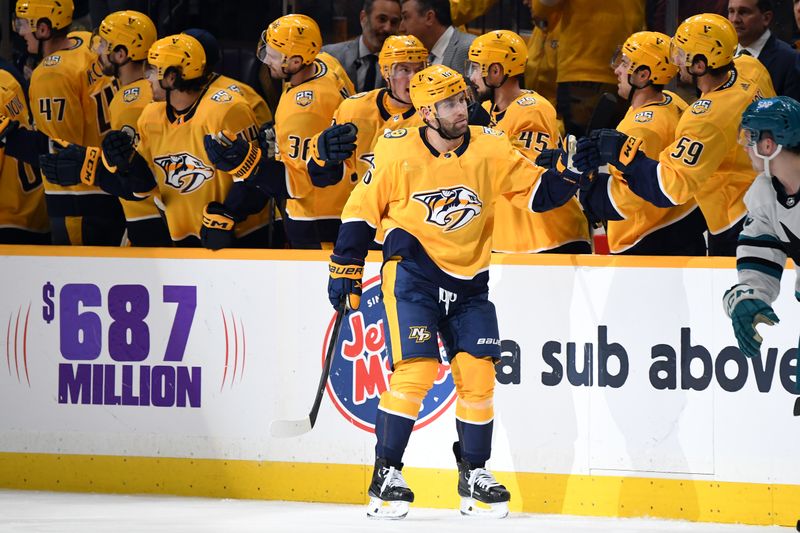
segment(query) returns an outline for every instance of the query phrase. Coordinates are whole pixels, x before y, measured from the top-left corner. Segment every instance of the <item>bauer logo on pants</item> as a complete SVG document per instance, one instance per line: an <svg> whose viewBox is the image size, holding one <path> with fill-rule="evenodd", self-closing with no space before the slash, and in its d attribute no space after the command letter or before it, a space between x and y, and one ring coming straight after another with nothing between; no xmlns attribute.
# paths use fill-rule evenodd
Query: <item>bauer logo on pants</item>
<svg viewBox="0 0 800 533"><path fill-rule="evenodd" d="M377 276L365 282L360 307L357 311L349 311L344 320L334 355L327 391L337 409L350 423L368 432L373 432L377 409L381 393L388 389L391 372L389 358L386 348L383 309L380 292L380 278ZM424 400L414 430L419 429L432 422L448 409L455 399L455 389L449 366L443 356L444 364L440 364L436 381ZM335 316L331 318L321 351L323 363Z"/></svg>

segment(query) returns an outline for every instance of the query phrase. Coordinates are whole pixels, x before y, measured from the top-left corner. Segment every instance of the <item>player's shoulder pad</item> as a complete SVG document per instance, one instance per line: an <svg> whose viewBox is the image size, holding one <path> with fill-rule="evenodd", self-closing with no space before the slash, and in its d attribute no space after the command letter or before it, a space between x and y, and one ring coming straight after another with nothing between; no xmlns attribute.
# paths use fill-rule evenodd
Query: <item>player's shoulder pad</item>
<svg viewBox="0 0 800 533"><path fill-rule="evenodd" d="M760 210L767 206L774 205L777 201L777 194L772 184L771 179L761 172L754 180L744 197L744 202L750 212Z"/></svg>

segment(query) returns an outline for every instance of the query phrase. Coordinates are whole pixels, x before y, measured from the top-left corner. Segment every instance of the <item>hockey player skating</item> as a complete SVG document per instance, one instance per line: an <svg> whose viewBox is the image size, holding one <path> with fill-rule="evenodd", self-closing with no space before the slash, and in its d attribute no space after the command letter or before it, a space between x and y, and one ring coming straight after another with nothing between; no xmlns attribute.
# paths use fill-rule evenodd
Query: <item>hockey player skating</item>
<svg viewBox="0 0 800 533"><path fill-rule="evenodd" d="M755 169L760 172L744 199L748 210L737 248L738 283L725 292L723 299L725 311L732 320L734 332L741 351L748 357L759 357L762 338L755 328L760 323L772 325L780 321L771 306L780 293L780 282L787 256L793 259L797 276L794 296L800 301L800 193L800 103L788 97L780 96L755 102L746 109L741 120L740 141L745 147ZM796 386L800 390L800 365L796 373ZM795 415L800 414L800 397L795 403Z"/></svg>
<svg viewBox="0 0 800 533"><path fill-rule="evenodd" d="M359 307L364 260L377 227L384 228L382 287L388 353L394 370L388 390L382 394L375 422L376 460L370 488L369 517L403 518L415 496L402 477L402 458L422 402L437 376L439 364L439 335L447 351L458 396L456 407L458 442L453 445L458 467L458 493L462 497L461 512L506 517L510 493L485 467L490 457L493 422L494 365L501 351L495 308L488 298L488 275L495 202L501 194L525 209L564 201L558 195L572 192L571 186L561 175L534 165L517 151L502 132L479 126L468 126L468 100L464 78L450 68L436 64L417 73L411 80L410 97L426 125L387 132L375 145L374 169L362 177L363 195L350 197L342 215L343 221L330 263L329 299L336 308L344 298L352 310ZM479 509L478 501L490 509Z"/></svg>

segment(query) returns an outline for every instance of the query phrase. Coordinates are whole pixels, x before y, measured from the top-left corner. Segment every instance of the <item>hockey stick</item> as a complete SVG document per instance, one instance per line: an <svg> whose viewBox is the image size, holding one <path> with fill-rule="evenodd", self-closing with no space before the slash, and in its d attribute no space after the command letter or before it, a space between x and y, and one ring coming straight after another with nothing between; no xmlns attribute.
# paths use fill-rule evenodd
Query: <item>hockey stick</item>
<svg viewBox="0 0 800 533"><path fill-rule="evenodd" d="M310 432L316 421L332 365L334 351L337 344L346 309L344 298L336 310L337 314L328 344L327 351L323 366L323 369L318 386L314 403L307 417L297 420L275 420L270 423L270 432L273 437L280 438L287 438L294 437Z"/></svg>

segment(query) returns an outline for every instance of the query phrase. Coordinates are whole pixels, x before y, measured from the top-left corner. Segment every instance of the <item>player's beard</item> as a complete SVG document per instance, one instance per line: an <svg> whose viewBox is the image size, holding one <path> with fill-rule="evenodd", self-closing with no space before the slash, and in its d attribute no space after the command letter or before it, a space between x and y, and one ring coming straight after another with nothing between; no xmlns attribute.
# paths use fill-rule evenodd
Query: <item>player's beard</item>
<svg viewBox="0 0 800 533"><path fill-rule="evenodd" d="M438 128L435 128L438 133L444 138L450 140L456 139L462 136L466 133L468 126L468 122L464 122L463 126L458 126L453 122L444 120L440 118L437 118L438 124Z"/></svg>

